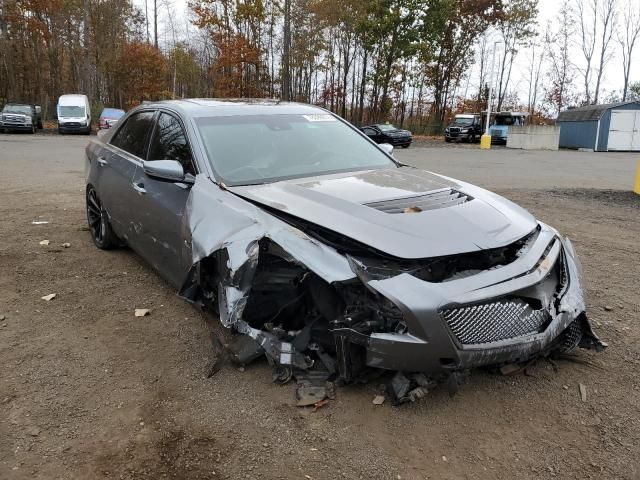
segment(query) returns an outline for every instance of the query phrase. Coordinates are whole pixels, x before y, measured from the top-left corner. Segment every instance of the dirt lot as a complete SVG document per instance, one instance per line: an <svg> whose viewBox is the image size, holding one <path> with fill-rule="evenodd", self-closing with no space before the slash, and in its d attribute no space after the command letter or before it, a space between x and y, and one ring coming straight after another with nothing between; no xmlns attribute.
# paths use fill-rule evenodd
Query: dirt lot
<svg viewBox="0 0 640 480"><path fill-rule="evenodd" d="M207 372L213 359L210 336L221 328L186 303L129 250L101 252L92 245L84 220L82 137L0 136L0 424L0 478L15 479L205 479L335 479L387 479L640 478L640 291L640 197L607 187L606 175L602 176L603 189L542 189L502 188L498 191L528 208L541 219L559 228L573 239L584 266L591 317L600 336L611 346L602 354L580 351L573 361L562 361L556 368L542 361L523 375L506 377L475 371L457 396L450 398L443 387L418 403L399 407L371 405L373 396L382 390L377 383L340 389L336 400L316 412L293 406L293 387L273 385L267 362L259 362L242 371L228 367L208 379ZM134 318L134 308L151 308L150 317ZM581 401L579 382L586 386L586 402ZM40 298L52 292L57 296L48 303ZM536 177L535 166L525 176Z"/></svg>

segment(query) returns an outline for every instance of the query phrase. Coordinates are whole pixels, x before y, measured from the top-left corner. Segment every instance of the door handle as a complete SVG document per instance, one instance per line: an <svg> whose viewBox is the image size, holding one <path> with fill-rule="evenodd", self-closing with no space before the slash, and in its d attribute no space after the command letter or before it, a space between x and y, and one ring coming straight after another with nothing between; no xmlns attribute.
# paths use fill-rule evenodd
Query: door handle
<svg viewBox="0 0 640 480"><path fill-rule="evenodd" d="M98 157L97 160L98 164L103 167L108 165L108 162L104 157L100 156L102 157Z"/></svg>
<svg viewBox="0 0 640 480"><path fill-rule="evenodd" d="M133 182L132 185L135 191L136 190L139 194L143 195L146 194L146 190L144 187L144 183L140 182Z"/></svg>

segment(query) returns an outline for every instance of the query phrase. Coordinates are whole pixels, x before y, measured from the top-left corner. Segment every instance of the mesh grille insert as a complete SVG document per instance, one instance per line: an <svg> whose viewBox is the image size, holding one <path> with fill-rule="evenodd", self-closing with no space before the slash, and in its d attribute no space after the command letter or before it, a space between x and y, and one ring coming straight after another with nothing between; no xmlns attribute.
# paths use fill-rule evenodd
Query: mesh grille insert
<svg viewBox="0 0 640 480"><path fill-rule="evenodd" d="M465 194L449 188L444 188L421 195L381 201L377 202L366 203L365 205L383 212L391 214L410 213L449 207L465 203L472 200L473 198Z"/></svg>
<svg viewBox="0 0 640 480"><path fill-rule="evenodd" d="M447 309L441 312L452 332L462 344L469 345L488 343L539 333L544 330L550 319L550 315L546 309L535 310L527 303L521 299L513 298L486 303L451 309Z"/></svg>

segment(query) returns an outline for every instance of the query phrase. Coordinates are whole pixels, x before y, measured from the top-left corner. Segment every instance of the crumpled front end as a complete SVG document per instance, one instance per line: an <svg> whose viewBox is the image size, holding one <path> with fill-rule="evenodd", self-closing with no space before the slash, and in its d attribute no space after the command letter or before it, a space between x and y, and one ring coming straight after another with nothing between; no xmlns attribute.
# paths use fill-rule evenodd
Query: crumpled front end
<svg viewBox="0 0 640 480"><path fill-rule="evenodd" d="M407 331L402 333L373 333L368 345L367 362L369 366L394 370L427 372L434 374L483 366L523 362L555 350L567 352L578 346L601 349L603 345L593 332L587 319L580 267L570 240L561 238L551 227L542 224L517 254L513 262L483 271L468 272L438 283L428 283L408 274L368 282L369 286L391 300L402 310Z"/></svg>
<svg viewBox="0 0 640 480"><path fill-rule="evenodd" d="M223 190L197 179L186 207L187 228L191 234L193 266L181 291L184 297L217 308L222 323L254 340L232 354L241 364L264 354L275 367L274 379L285 382L298 372L309 384L311 401L316 398L314 379L338 378L349 383L373 368L405 372L419 372L437 380L475 367L527 361L555 350L569 351L578 346L603 348L587 321L580 267L571 243L551 228L541 223L527 236L505 247L425 260L405 260L389 257L320 229L305 229L305 225L286 215L256 206L238 197L222 196ZM215 218L210 218L212 202L219 202Z"/></svg>

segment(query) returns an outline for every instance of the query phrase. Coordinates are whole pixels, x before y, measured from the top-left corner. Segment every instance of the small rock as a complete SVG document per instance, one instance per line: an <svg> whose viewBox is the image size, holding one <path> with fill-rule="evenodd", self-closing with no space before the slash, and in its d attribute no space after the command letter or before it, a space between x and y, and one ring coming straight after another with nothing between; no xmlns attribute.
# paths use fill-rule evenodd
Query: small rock
<svg viewBox="0 0 640 480"><path fill-rule="evenodd" d="M28 430L29 435L34 436L38 436L41 430L38 427L34 426L32 428L31 426Z"/></svg>
<svg viewBox="0 0 640 480"><path fill-rule="evenodd" d="M569 388L569 386L567 385L563 385L562 388L566 390L570 389Z"/></svg>
<svg viewBox="0 0 640 480"><path fill-rule="evenodd" d="M50 241L46 239L39 242L39 244L43 246L46 246L50 244Z"/></svg>
<svg viewBox="0 0 640 480"><path fill-rule="evenodd" d="M68 248L72 245L70 243L66 242L65 242L60 245L64 248Z"/></svg>
<svg viewBox="0 0 640 480"><path fill-rule="evenodd" d="M150 314L150 310L148 309L135 309L134 314L137 317L142 317L146 316Z"/></svg>
<svg viewBox="0 0 640 480"><path fill-rule="evenodd" d="M385 399L386 398L382 395L376 395L373 400L372 403L375 405L381 405L384 403Z"/></svg>
<svg viewBox="0 0 640 480"><path fill-rule="evenodd" d="M46 301L49 301L55 298L56 297L56 293L51 293L53 294L49 294L42 297L40 298Z"/></svg>
<svg viewBox="0 0 640 480"><path fill-rule="evenodd" d="M446 456L442 456L442 459L444 462L448 462L448 458Z"/></svg>
<svg viewBox="0 0 640 480"><path fill-rule="evenodd" d="M587 400L587 390L585 385L581 383L579 383L579 389L581 397L582 402L586 402Z"/></svg>
<svg viewBox="0 0 640 480"><path fill-rule="evenodd" d="M139 423L140 426L144 426L146 424L142 421L140 422Z"/></svg>
<svg viewBox="0 0 640 480"><path fill-rule="evenodd" d="M605 305L604 308L605 311L612 311L613 308L611 306Z"/></svg>
<svg viewBox="0 0 640 480"><path fill-rule="evenodd" d="M0 315L0 321L4 321L6 318L6 316L4 315Z"/></svg>

